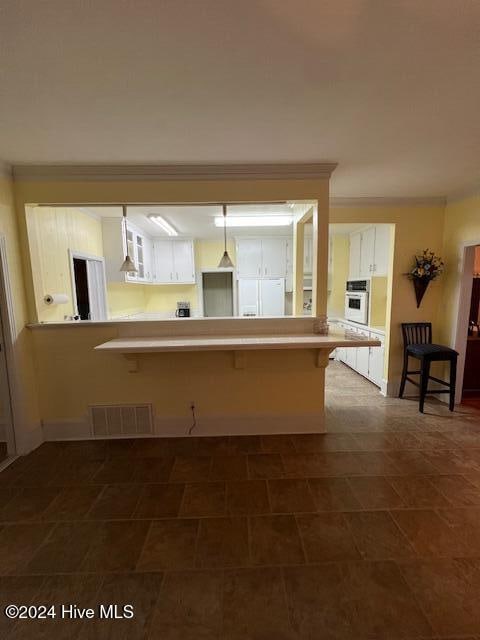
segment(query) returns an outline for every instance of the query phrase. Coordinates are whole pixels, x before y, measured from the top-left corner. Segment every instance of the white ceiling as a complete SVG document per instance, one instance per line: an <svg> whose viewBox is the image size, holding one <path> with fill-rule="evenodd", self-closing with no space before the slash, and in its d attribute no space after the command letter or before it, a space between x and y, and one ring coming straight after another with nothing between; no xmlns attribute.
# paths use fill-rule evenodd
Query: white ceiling
<svg viewBox="0 0 480 640"><path fill-rule="evenodd" d="M165 232L149 219L150 214L159 214L173 226L181 236L186 236L198 239L222 241L223 237L223 228L216 227L214 223L215 217L222 216L222 207L218 205L178 206L161 205L153 206L127 206L128 219L138 227L152 236L166 236ZM278 204L272 205L260 204L258 205L229 205L227 211L228 216L263 214L279 214L292 215L292 210L285 204ZM228 228L227 232L229 237L246 235L265 236L279 235L286 236L293 235L293 225L282 227L260 227ZM99 217L122 217L122 207L101 206L103 207L80 207L87 213L91 213Z"/></svg>
<svg viewBox="0 0 480 640"><path fill-rule="evenodd" d="M440 1L436 0L244 0L153 0L82 2L59 0L4 0L0 13L0 132L2 160L13 163L198 163L339 161L332 183L333 196L443 196L480 182L480 2L473 0Z"/></svg>

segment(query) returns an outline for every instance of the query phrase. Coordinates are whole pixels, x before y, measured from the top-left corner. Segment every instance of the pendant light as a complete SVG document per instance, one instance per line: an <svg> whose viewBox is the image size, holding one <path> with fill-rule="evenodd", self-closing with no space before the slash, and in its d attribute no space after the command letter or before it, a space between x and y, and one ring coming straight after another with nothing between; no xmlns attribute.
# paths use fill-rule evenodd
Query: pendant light
<svg viewBox="0 0 480 640"><path fill-rule="evenodd" d="M123 213L123 223L125 235L125 246L126 254L125 259L120 268L120 272L125 272L136 273L138 270L133 260L128 253L128 246L127 223L127 208L124 204L122 207Z"/></svg>
<svg viewBox="0 0 480 640"><path fill-rule="evenodd" d="M218 268L233 268L234 265L228 253L227 248L227 207L224 203L223 207L224 237L224 252L222 257L219 263Z"/></svg>

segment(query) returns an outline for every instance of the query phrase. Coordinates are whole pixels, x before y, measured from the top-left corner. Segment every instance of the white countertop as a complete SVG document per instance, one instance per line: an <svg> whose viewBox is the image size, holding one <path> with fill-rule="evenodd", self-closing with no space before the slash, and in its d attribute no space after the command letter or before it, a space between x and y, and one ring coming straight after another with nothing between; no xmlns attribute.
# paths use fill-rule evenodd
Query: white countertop
<svg viewBox="0 0 480 640"><path fill-rule="evenodd" d="M380 346L380 341L357 336L353 336L344 332L336 332L329 335L308 334L298 335L261 335L255 336L247 335L241 336L235 335L219 337L207 336L157 337L132 337L116 338L103 343L94 348L99 351L123 353L141 353L187 351L231 351L281 349L322 349L330 351L338 347L361 347Z"/></svg>
<svg viewBox="0 0 480 640"><path fill-rule="evenodd" d="M343 324L362 330L375 332L384 335L386 330L384 326L376 326L366 325L356 322L342 318L329 318L328 322L330 326L334 327L339 324Z"/></svg>

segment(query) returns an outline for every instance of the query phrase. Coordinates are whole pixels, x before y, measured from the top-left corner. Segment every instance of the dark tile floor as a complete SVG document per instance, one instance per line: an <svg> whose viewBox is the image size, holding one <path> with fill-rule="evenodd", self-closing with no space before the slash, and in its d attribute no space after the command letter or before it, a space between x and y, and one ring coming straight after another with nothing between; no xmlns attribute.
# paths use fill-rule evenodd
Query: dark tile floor
<svg viewBox="0 0 480 640"><path fill-rule="evenodd" d="M416 402L382 398L373 386L340 364L328 367L328 434L47 443L0 474L0 637L8 639L68 638L72 639L251 640L480 639L480 412L467 407L450 414L442 404L429 402L426 415L418 414ZM33 605L75 603L78 607L133 604L134 620L78 620L9 621L2 613L8 603Z"/></svg>

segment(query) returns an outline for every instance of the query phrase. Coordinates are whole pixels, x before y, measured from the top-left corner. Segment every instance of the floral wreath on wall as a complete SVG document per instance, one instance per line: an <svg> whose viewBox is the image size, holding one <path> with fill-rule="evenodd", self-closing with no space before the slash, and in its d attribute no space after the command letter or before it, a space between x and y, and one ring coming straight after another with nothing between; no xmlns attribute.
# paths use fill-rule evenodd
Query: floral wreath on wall
<svg viewBox="0 0 480 640"><path fill-rule="evenodd" d="M417 303L418 309L430 282L434 280L440 276L444 269L444 263L442 259L429 249L425 249L422 254L414 256L415 263L413 267L406 275L413 281Z"/></svg>

